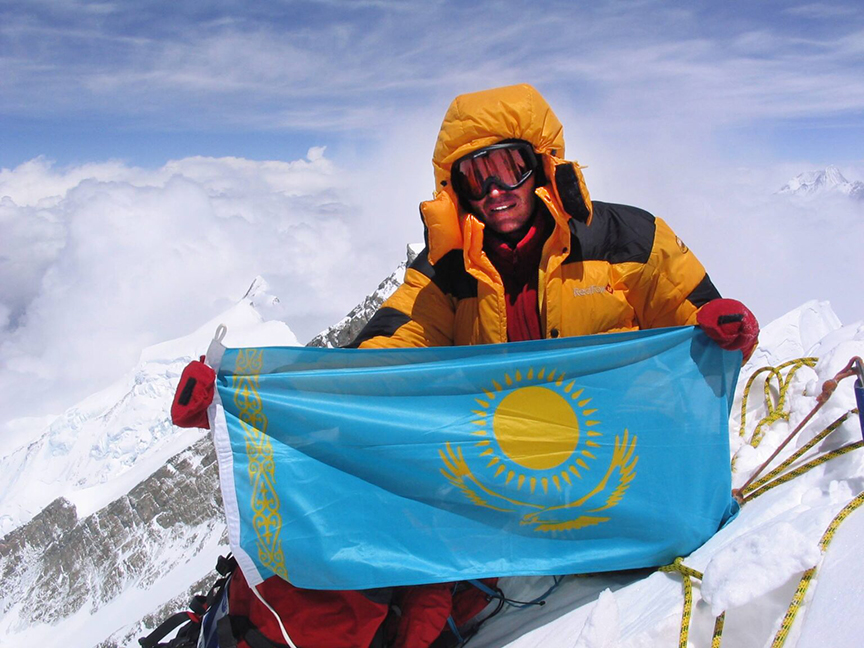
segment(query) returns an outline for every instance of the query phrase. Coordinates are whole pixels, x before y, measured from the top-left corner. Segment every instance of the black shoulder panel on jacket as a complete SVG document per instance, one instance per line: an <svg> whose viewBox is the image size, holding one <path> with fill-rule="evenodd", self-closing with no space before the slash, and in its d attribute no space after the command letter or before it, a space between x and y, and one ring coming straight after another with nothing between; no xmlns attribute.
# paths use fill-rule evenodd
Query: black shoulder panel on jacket
<svg viewBox="0 0 864 648"><path fill-rule="evenodd" d="M571 164L559 164L555 170L555 182L561 201L562 206L569 215L579 221L583 222L587 222L590 213L581 192L575 170Z"/></svg>
<svg viewBox="0 0 864 648"><path fill-rule="evenodd" d="M602 260L612 263L636 262L646 263L650 256L654 241L656 225L654 216L646 211L634 207L593 201L593 218L590 226L575 219L570 219L571 241L571 251L563 263L570 263L591 260Z"/></svg>
<svg viewBox="0 0 864 648"><path fill-rule="evenodd" d="M720 293L713 284L707 274L687 297L688 301L698 308L713 300L721 297Z"/></svg>
<svg viewBox="0 0 864 648"><path fill-rule="evenodd" d="M410 267L429 278L443 293L459 300L477 296L477 280L465 270L462 250L451 250L433 266L428 259L428 249L424 249L417 257Z"/></svg>
<svg viewBox="0 0 864 648"><path fill-rule="evenodd" d="M374 337L382 336L386 337L390 337L402 326L412 320L409 316L393 308L386 307L378 309L357 336L351 343L347 344L344 348L358 348L361 343Z"/></svg>

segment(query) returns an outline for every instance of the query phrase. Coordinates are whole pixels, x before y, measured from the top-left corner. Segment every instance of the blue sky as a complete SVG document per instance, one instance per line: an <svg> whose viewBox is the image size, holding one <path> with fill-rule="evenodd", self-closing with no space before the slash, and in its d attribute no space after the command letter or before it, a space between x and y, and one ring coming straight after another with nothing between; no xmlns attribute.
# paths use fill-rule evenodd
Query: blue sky
<svg viewBox="0 0 864 648"><path fill-rule="evenodd" d="M670 3L666 2L418 2L343 0L260 2L90 2L78 0L12 0L0 6L0 166L11 168L40 154L64 164L115 158L150 167L187 155L231 155L253 159L295 159L313 145L327 145L332 154L373 145L394 121L407 121L428 108L440 114L457 93L527 80L582 120L606 122L602 129L616 138L622 120L637 128L695 127L717 151L736 159L798 159L818 164L859 159L864 136L864 11L853 3L733 2Z"/></svg>

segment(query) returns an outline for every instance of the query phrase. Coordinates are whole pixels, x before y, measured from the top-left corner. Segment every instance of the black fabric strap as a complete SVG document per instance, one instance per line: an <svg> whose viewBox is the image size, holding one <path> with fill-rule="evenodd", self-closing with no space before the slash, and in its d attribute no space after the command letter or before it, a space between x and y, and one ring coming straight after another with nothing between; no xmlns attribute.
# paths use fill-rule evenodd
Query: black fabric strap
<svg viewBox="0 0 864 648"><path fill-rule="evenodd" d="M219 648L236 648L238 640L243 640L252 648L290 648L287 644L278 643L270 639L261 633L256 626L252 624L248 617L228 614L217 621L217 634L219 641Z"/></svg>
<svg viewBox="0 0 864 648"><path fill-rule="evenodd" d="M237 648L237 643L233 629L232 621L230 616L227 615L220 618L216 623L217 635L219 648Z"/></svg>
<svg viewBox="0 0 864 648"><path fill-rule="evenodd" d="M216 570L220 575L225 576L234 571L237 566L237 560L230 554L227 556L220 556L217 561Z"/></svg>
<svg viewBox="0 0 864 648"><path fill-rule="evenodd" d="M195 387L197 383L196 378L189 378L186 383L179 397L178 402L181 406L186 406L190 401Z"/></svg>
<svg viewBox="0 0 864 648"><path fill-rule="evenodd" d="M148 636L138 639L139 644L144 648L155 648L159 646L161 640L175 629L185 623L190 621L189 615L185 612L180 612L171 616L153 630Z"/></svg>
<svg viewBox="0 0 864 648"><path fill-rule="evenodd" d="M250 628L243 637L243 640L252 648L288 648L287 644L276 643L270 640L255 628Z"/></svg>

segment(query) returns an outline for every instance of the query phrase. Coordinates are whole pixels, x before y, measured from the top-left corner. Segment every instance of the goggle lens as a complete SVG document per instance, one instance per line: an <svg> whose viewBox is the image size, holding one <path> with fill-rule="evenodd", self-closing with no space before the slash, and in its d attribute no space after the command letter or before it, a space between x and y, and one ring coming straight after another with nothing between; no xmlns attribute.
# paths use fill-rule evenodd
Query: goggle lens
<svg viewBox="0 0 864 648"><path fill-rule="evenodd" d="M480 200L487 194L493 183L507 190L515 189L527 180L536 168L537 161L530 144L519 142L511 143L495 145L474 152L456 162L453 167L452 174L455 189L471 200Z"/></svg>

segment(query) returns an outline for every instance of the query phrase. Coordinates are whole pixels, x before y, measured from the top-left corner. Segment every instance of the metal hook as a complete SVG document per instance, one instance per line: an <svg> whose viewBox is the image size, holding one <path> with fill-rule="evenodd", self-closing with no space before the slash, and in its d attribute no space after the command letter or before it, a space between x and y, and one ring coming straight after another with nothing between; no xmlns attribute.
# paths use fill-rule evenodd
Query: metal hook
<svg viewBox="0 0 864 648"><path fill-rule="evenodd" d="M220 323L217 328L214 334L214 340L221 343L224 339L227 333L227 327L223 324Z"/></svg>
<svg viewBox="0 0 864 648"><path fill-rule="evenodd" d="M860 386L864 388L864 361L859 357L855 357L853 360L853 364L857 378L856 387Z"/></svg>
<svg viewBox="0 0 864 648"><path fill-rule="evenodd" d="M856 357L853 361L857 378L854 385L854 389L858 408L859 421L861 428L862 436L862 440L864 440L864 362L860 357Z"/></svg>

